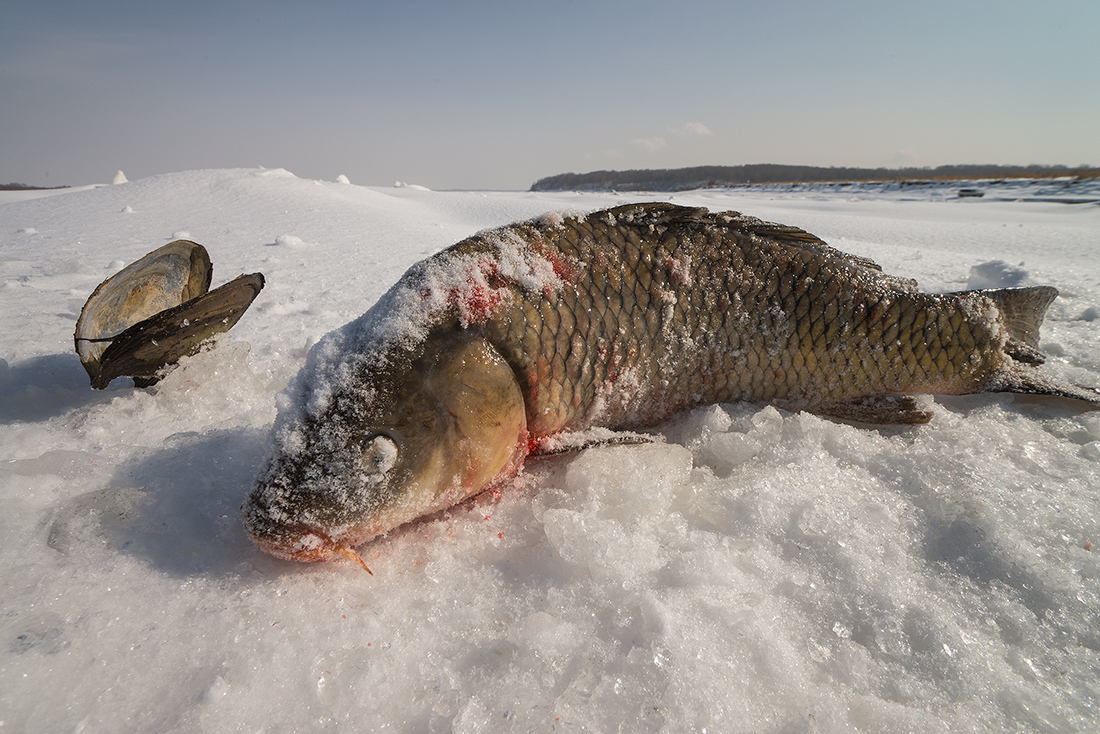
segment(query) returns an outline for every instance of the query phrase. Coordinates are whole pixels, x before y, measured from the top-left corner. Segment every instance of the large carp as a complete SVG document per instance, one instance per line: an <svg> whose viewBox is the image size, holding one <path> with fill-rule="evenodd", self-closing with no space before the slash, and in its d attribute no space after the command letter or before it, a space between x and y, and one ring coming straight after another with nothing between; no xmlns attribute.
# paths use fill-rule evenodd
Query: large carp
<svg viewBox="0 0 1100 734"><path fill-rule="evenodd" d="M555 215L481 232L415 265L365 315L329 335L313 348L300 375L282 397L271 449L244 506L244 528L263 551L288 560L319 561L338 556L359 559L351 548L419 516L447 508L511 476L556 434L599 426L618 430L653 425L692 405L746 400L868 423L924 423L932 417L909 396L919 393L960 394L993 391L1047 394L1100 403L1097 392L1055 382L1038 371L1038 328L1057 290L1047 287L926 294L911 281L886 275L870 260L841 253L805 231L740 215L657 203L629 205L579 216Z"/></svg>

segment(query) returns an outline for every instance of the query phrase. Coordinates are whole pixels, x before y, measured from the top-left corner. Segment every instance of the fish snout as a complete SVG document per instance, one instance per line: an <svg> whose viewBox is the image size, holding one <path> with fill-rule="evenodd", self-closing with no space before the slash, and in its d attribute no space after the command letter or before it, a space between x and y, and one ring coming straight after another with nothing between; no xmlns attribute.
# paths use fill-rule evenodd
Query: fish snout
<svg viewBox="0 0 1100 734"><path fill-rule="evenodd" d="M245 510L244 527L247 535L261 550L276 558L308 563L328 561L340 558L353 561L369 574L373 574L359 555L347 543L336 540L323 532L300 523L290 524L277 524L266 516Z"/></svg>
<svg viewBox="0 0 1100 734"><path fill-rule="evenodd" d="M338 543L327 533L306 523L284 516L279 507L272 507L263 493L255 488L242 507L242 523L247 536L263 551L277 558L308 562L318 562L328 560L338 553Z"/></svg>
<svg viewBox="0 0 1100 734"><path fill-rule="evenodd" d="M319 562L328 560L340 554L341 544L335 541L325 533L302 524L278 525L271 522L258 521L255 515L246 515L244 526L247 535L261 550L277 558L305 562Z"/></svg>

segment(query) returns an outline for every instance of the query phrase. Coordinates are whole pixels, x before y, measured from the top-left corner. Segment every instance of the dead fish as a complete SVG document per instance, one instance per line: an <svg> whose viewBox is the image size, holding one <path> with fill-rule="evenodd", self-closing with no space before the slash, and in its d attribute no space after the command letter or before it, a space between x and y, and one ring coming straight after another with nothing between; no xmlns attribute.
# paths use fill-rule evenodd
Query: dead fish
<svg viewBox="0 0 1100 734"><path fill-rule="evenodd" d="M910 396L920 393L960 394L997 391L1053 395L1099 404L1100 393L1055 381L1039 371L1038 330L1056 289L1041 287L934 294L919 292L912 281L887 275L869 259L841 253L805 231L740 215L657 203L622 206L586 215L555 215L481 232L415 265L362 317L327 336L313 348L301 373L282 396L270 451L243 508L244 529L262 550L281 558L316 562L340 556L359 561L352 548L411 520L447 508L514 475L529 455L548 450L556 435L597 427L622 430L652 425L696 404L749 401L868 423L919 424L932 418Z"/></svg>

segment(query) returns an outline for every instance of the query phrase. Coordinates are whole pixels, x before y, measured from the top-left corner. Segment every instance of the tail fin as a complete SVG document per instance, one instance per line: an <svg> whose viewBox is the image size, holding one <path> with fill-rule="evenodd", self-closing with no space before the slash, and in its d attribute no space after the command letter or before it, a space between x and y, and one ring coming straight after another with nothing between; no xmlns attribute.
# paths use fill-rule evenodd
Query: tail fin
<svg viewBox="0 0 1100 734"><path fill-rule="evenodd" d="M1049 286L1035 286L1037 287L992 289L976 291L993 301L1001 315L1001 321L1008 333L1008 339L1004 351L1015 360L1034 365L1041 364L1046 360L1038 350L1039 330L1047 310L1058 294L1057 289Z"/></svg>
<svg viewBox="0 0 1100 734"><path fill-rule="evenodd" d="M1047 286L993 289L976 291L993 301L1001 315L1001 321L1008 333L1008 339L1004 347L1005 352L1017 362L1032 366L1044 363L1045 358L1038 350L1039 330L1047 310L1059 293L1055 288ZM1083 401L1100 406L1100 390L1069 384L1063 384L1043 374L1039 371L1022 365L1013 365L1001 375L986 390L993 391L1055 396Z"/></svg>
<svg viewBox="0 0 1100 734"><path fill-rule="evenodd" d="M1014 364L1013 368L998 376L994 382L985 389L989 392L1004 392L1054 396L1087 402L1100 408L1100 389L1061 383L1043 374L1038 370Z"/></svg>

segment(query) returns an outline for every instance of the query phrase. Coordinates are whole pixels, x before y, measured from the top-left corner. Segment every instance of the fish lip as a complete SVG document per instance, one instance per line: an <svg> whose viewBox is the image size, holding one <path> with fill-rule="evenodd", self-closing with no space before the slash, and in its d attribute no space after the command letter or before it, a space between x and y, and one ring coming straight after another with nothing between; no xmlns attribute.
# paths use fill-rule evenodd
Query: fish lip
<svg viewBox="0 0 1100 734"><path fill-rule="evenodd" d="M302 525L280 528L276 537L255 533L246 524L245 531L247 536L263 551L271 556L285 560L312 563L327 561L342 555L342 549L347 549L348 545L333 538L321 531Z"/></svg>

